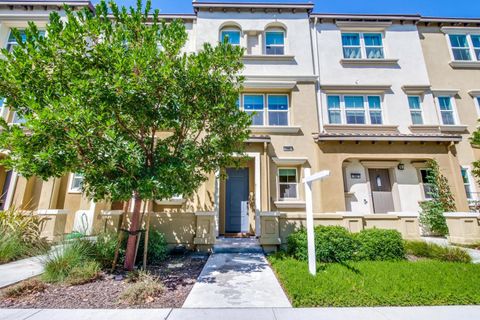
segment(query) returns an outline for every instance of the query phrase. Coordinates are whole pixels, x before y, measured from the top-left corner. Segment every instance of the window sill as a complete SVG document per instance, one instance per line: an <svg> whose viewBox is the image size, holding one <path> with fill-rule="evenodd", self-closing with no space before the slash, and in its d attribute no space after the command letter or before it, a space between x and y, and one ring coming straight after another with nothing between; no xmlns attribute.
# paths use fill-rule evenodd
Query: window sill
<svg viewBox="0 0 480 320"><path fill-rule="evenodd" d="M480 69L480 61L451 61L450 64L451 67L455 69Z"/></svg>
<svg viewBox="0 0 480 320"><path fill-rule="evenodd" d="M259 55L245 55L243 56L243 60L250 61L291 61L295 60L295 56L293 55L270 55L263 54Z"/></svg>
<svg viewBox="0 0 480 320"><path fill-rule="evenodd" d="M155 202L157 205L174 206L179 206L183 205L186 201L186 199L170 199L168 200L155 200Z"/></svg>
<svg viewBox="0 0 480 320"><path fill-rule="evenodd" d="M300 126L250 126L250 129L252 133L286 133L295 134L299 132L301 128Z"/></svg>
<svg viewBox="0 0 480 320"><path fill-rule="evenodd" d="M274 203L277 208L304 208L306 207L306 203L305 201L293 200L281 200L279 201L275 201Z"/></svg>
<svg viewBox="0 0 480 320"><path fill-rule="evenodd" d="M354 133L363 132L388 133L398 133L398 126L394 125L379 125L357 124L324 124L324 130L329 133L343 133L350 132Z"/></svg>
<svg viewBox="0 0 480 320"><path fill-rule="evenodd" d="M340 62L343 66L398 66L398 63L399 59L341 59Z"/></svg>
<svg viewBox="0 0 480 320"><path fill-rule="evenodd" d="M440 131L441 133L450 132L462 133L467 132L467 130L468 126L464 125L441 125L440 127Z"/></svg>

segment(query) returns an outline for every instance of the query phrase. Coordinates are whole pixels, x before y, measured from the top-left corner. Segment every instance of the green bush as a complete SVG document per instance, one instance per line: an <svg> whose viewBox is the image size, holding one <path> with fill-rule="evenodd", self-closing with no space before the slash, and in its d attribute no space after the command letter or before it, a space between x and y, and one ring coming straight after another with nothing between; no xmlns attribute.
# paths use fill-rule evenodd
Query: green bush
<svg viewBox="0 0 480 320"><path fill-rule="evenodd" d="M314 228L315 236L315 245L316 259L321 262L336 262L347 261L352 259L358 247L358 243L351 234L345 228L338 226L318 226ZM287 239L287 252L298 260L308 260L307 245L307 235L305 229L301 229L290 234Z"/></svg>
<svg viewBox="0 0 480 320"><path fill-rule="evenodd" d="M365 229L363 230L355 236L359 243L359 249L357 253L357 260L371 260L376 261L401 260L405 258L405 252L404 243L401 234L395 230L374 229Z"/></svg>
<svg viewBox="0 0 480 320"><path fill-rule="evenodd" d="M415 256L443 261L454 262L471 263L471 258L466 251L460 248L454 247L443 247L435 244L429 243L422 241L406 241L405 246L407 254Z"/></svg>
<svg viewBox="0 0 480 320"><path fill-rule="evenodd" d="M97 279L100 275L101 269L101 265L97 261L89 260L84 263L80 265L75 266L69 271L68 275L65 280L65 282L71 285L78 285L87 283Z"/></svg>
<svg viewBox="0 0 480 320"><path fill-rule="evenodd" d="M113 261L118 240L118 235L115 233L102 233L97 236L96 244L95 242L96 250L96 261L99 262L102 268L107 269L112 267L112 263ZM119 256L123 256L124 248L120 248Z"/></svg>
<svg viewBox="0 0 480 320"><path fill-rule="evenodd" d="M67 280L72 270L89 262L94 261L97 254L95 243L85 239L75 239L77 240L72 240L63 244L63 247L49 254L45 262L45 271L41 278L47 282L63 282Z"/></svg>
<svg viewBox="0 0 480 320"><path fill-rule="evenodd" d="M0 230L0 264L9 262L23 257L28 256L29 252L31 252L31 246L27 243L23 241L19 233L17 232L14 233L12 232L7 233L7 232Z"/></svg>

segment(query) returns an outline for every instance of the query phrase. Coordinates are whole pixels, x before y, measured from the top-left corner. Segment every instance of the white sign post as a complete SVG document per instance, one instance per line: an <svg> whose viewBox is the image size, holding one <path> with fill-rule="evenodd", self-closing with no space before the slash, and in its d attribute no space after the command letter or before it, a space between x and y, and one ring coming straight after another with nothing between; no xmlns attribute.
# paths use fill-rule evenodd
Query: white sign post
<svg viewBox="0 0 480 320"><path fill-rule="evenodd" d="M318 172L310 176L310 168L304 168L304 177L303 182L305 185L306 214L307 235L308 251L308 257L309 271L312 275L316 275L316 260L315 247L314 232L313 209L312 184L315 180L316 181L322 180L330 175L330 171L326 171L328 170Z"/></svg>

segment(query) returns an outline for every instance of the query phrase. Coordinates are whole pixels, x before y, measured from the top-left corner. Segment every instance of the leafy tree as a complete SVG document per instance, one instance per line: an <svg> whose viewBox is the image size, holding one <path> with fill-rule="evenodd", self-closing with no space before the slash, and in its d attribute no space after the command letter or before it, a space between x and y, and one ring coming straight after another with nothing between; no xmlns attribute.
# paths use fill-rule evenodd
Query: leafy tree
<svg viewBox="0 0 480 320"><path fill-rule="evenodd" d="M232 154L242 152L243 142L248 136L249 116L239 110L236 104L243 79L239 74L243 67L241 61L242 49L223 43L213 46L206 43L198 53L184 53L188 35L181 20L167 23L159 18L158 11L149 15L151 4L148 0L145 6L139 0L135 9L120 8L113 2L102 1L97 5L95 14L87 10L75 13L65 6L66 19L62 19L58 13L52 12L45 37L32 22L26 30L26 40L22 41L17 30L14 34L19 44L11 53L3 50L4 59L0 59L0 96L5 96L7 105L27 121L21 126L9 126L3 121L0 136L0 148L11 151L3 163L27 177L36 176L46 179L76 172L84 176L83 192L95 200L127 201L133 197L134 205L125 263L127 269L133 268L136 239L135 231L139 228L140 205L143 200L167 199L177 194L192 194L206 178L205 174L232 163Z"/></svg>
<svg viewBox="0 0 480 320"><path fill-rule="evenodd" d="M445 212L456 212L456 207L455 202L447 179L440 171L438 164L434 159L427 162L428 171L427 180L430 187L429 190L429 194L432 199L421 203L420 221L424 228L429 232L436 235L444 235L448 234L448 229L444 215Z"/></svg>

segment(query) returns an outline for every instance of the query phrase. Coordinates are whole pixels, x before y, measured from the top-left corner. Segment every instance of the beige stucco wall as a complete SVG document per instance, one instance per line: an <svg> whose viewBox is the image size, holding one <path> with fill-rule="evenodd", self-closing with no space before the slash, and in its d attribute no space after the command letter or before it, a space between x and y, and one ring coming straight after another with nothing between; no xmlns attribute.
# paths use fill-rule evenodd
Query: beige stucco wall
<svg viewBox="0 0 480 320"><path fill-rule="evenodd" d="M456 149L459 165L463 166L470 167L472 162L480 159L480 153L473 150L469 142L469 138L472 132L476 129L479 116L479 111L476 106L473 98L468 91L480 89L480 71L478 68L474 69L462 69L454 68L449 64L452 60L448 43L447 35L442 32L440 26L432 26L418 25L419 33L432 89L454 89L459 91L455 98L456 110L461 124L468 127L467 131L463 135L463 141L457 145ZM475 191L480 191L477 183ZM455 170L459 171L458 166Z"/></svg>

